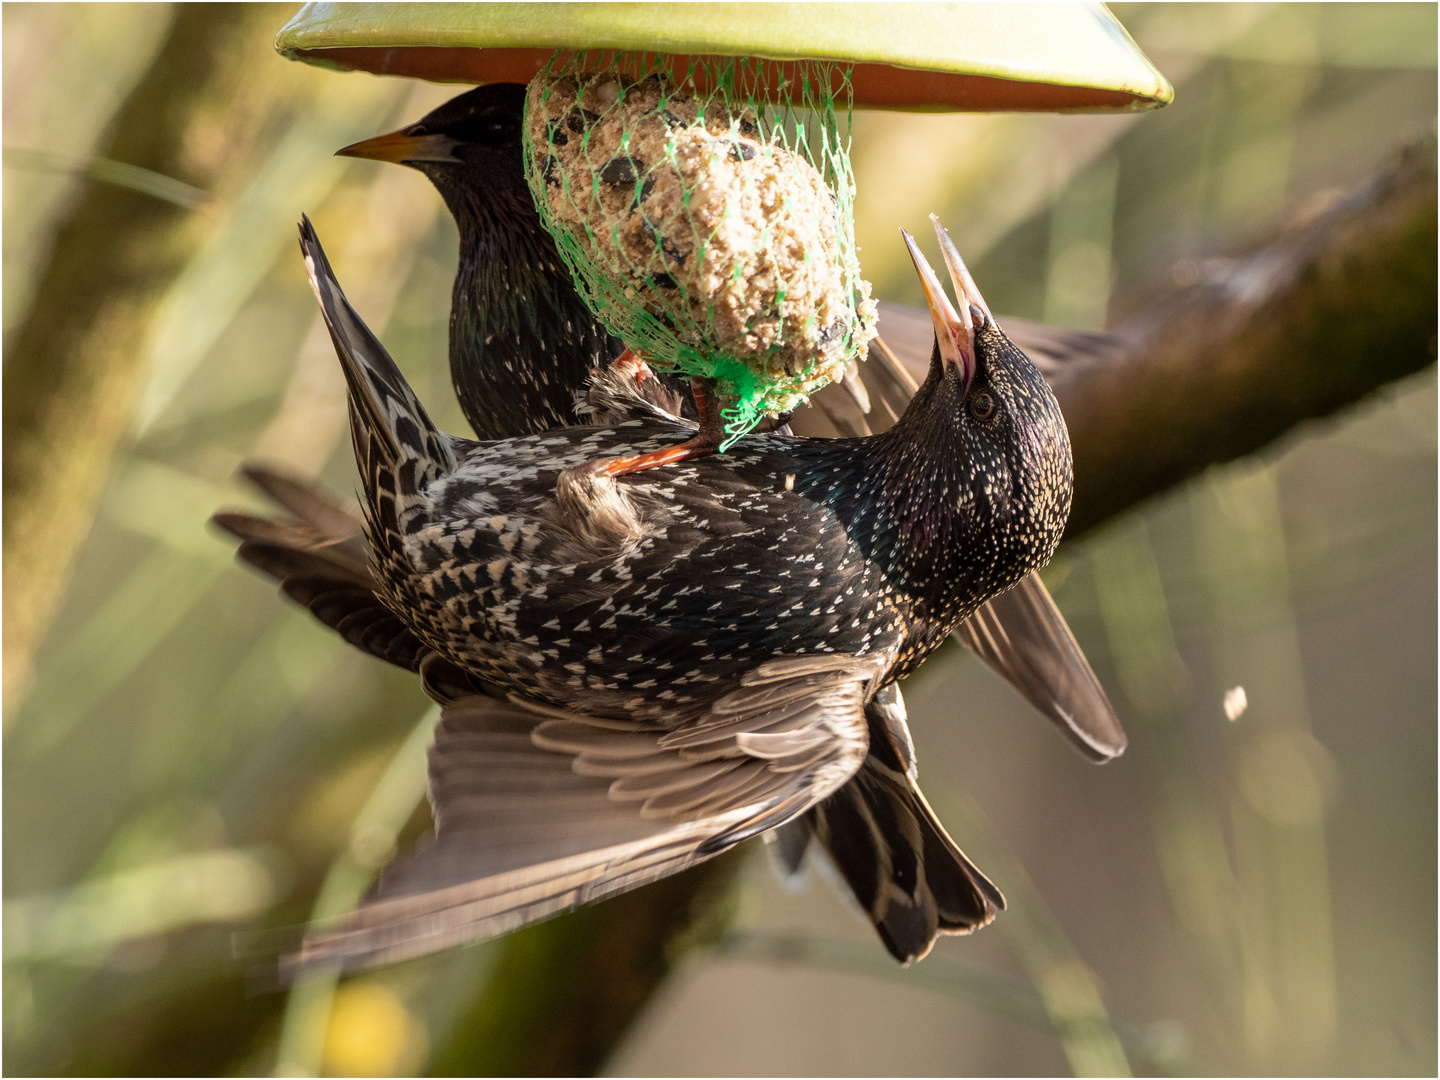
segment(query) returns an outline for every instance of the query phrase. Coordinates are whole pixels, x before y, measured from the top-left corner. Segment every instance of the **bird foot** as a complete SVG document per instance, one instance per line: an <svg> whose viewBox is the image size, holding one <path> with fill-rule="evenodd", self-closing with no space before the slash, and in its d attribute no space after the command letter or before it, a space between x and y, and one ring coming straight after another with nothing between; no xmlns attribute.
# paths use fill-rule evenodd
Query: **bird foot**
<svg viewBox="0 0 1440 1080"><path fill-rule="evenodd" d="M611 369L632 376L637 386L643 384L647 378L654 378L654 373L644 358L640 356L627 347L622 353L611 362Z"/></svg>
<svg viewBox="0 0 1440 1080"><path fill-rule="evenodd" d="M601 473L613 477L642 471L661 466L701 458L717 453L724 436L724 426L720 411L713 396L713 380L692 377L691 386L700 420L698 432L691 438L673 446L639 455L605 459L596 459L574 469L575 473ZM627 350L611 364L636 363L646 372L650 370L645 362ZM637 370L637 381L643 374Z"/></svg>
<svg viewBox="0 0 1440 1080"><path fill-rule="evenodd" d="M719 447L719 441L710 439L703 435L699 435L673 446L639 455L605 459L596 459L574 469L574 473L603 473L612 477L638 472L665 465L701 458L716 453Z"/></svg>

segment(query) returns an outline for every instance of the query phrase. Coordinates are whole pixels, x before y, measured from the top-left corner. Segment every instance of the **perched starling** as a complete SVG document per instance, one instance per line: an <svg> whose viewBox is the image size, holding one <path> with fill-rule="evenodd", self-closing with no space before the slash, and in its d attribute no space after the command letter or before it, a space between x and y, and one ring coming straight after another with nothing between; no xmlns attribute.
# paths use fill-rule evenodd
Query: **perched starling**
<svg viewBox="0 0 1440 1080"><path fill-rule="evenodd" d="M1000 331L941 230L942 246L962 303L958 314L911 243L938 334L929 376L898 424L869 440L809 440L758 434L726 455L620 479L574 468L599 453L639 452L674 440L686 425L635 400L641 415L613 427L578 428L485 445L438 433L388 356L345 301L307 222L301 244L349 385L356 456L365 490L373 582L394 623L373 628L403 651L414 642L427 689L446 705L430 763L437 841L386 874L377 897L338 929L311 937L295 962L357 964L414 955L458 941L493 934L672 872L805 814L822 839L852 828L876 830L855 807L902 802L921 828L883 881L873 857L858 891L891 951L903 961L925 953L937 932L965 932L989 921L1004 900L944 834L914 783L913 754L902 718L886 709L891 689L979 605L1049 559L1063 528L1071 491L1069 444L1056 402L1036 370ZM358 574L353 548L316 551L337 579ZM833 798L858 771L858 792Z"/></svg>
<svg viewBox="0 0 1440 1080"><path fill-rule="evenodd" d="M610 362L624 347L608 336L580 298L550 236L541 225L523 173L521 131L525 86L501 83L483 86L458 96L404 129L345 147L338 154L410 165L424 173L439 191L457 223L460 239L459 264L453 288L449 341L451 376L462 410L480 439L510 438L575 423L574 401L593 367Z"/></svg>
<svg viewBox="0 0 1440 1080"><path fill-rule="evenodd" d="M527 201L501 198L502 212L467 212L485 201L488 191L525 192L517 145L523 87L485 87L462 95L405 130L347 148L352 155L411 163L435 180L459 221L462 248L451 321L451 364L463 406L478 400L502 403L481 413L467 407L467 417L483 439L523 434L545 426L526 415L537 387L566 382L564 398L574 398L597 359L593 344L603 336L556 258L537 274L516 275L529 262L509 258L509 247L554 249ZM954 921L955 898L968 895L963 863L941 853L950 843L903 774L913 760L899 688L890 684L866 704L871 751L857 776L821 807L785 827L786 842L775 848L797 862L815 830L898 960L924 954L938 924ZM282 580L286 592L359 648L413 670L437 670L438 659L379 598L359 518L317 487L252 465L246 472L296 519L277 522L241 514L221 514L216 520L243 539L240 556ZM1102 761L1123 749L1124 739L1096 679L1037 575L1030 574L1018 586L984 605L961 626L962 639L1012 682L1091 756ZM931 320L896 309L889 317L902 356L917 352L921 332L935 342ZM524 295L535 281L550 307L572 311L571 334L546 335L536 312L547 308ZM900 412L914 387L899 370L881 392L881 409ZM1050 353L1048 328L1021 325L1026 338ZM693 401L674 399L675 385L660 380L661 398L693 415ZM528 351L507 344L554 335L553 349ZM491 348L466 328L490 326ZM883 350L866 369L885 368ZM438 812L444 789L431 791ZM482 272L482 258L498 264ZM510 143L493 135L511 131Z"/></svg>

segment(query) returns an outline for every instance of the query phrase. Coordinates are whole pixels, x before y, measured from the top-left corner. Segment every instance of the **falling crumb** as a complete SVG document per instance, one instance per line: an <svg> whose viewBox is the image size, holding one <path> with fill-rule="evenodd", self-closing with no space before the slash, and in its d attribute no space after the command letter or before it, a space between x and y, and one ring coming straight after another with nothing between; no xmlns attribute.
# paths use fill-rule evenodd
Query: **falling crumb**
<svg viewBox="0 0 1440 1080"><path fill-rule="evenodd" d="M793 491L795 482L795 474L787 474L785 480L785 491Z"/></svg>
<svg viewBox="0 0 1440 1080"><path fill-rule="evenodd" d="M1223 703L1224 712L1228 720L1233 722L1239 719L1248 708L1248 700L1244 686L1235 686L1225 692Z"/></svg>

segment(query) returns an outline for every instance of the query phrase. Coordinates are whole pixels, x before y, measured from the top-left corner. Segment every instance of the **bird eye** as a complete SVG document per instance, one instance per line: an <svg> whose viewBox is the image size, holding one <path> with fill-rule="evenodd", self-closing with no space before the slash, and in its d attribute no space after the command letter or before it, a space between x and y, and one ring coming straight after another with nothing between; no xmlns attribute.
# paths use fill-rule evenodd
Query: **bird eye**
<svg viewBox="0 0 1440 1080"><path fill-rule="evenodd" d="M481 115L468 117L463 123L452 125L446 133L464 143L473 143L484 146L499 146L518 139L519 131L518 119L503 115Z"/></svg>
<svg viewBox="0 0 1440 1080"><path fill-rule="evenodd" d="M991 418L996 410L996 405L993 397L988 391L978 391L969 398L969 408L973 417L979 421L985 421Z"/></svg>

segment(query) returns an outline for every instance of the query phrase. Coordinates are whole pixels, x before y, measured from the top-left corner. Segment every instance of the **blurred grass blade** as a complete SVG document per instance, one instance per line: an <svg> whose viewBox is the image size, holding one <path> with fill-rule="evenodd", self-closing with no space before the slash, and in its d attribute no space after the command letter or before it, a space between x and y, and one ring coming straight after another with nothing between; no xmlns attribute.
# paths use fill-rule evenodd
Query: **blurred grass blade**
<svg viewBox="0 0 1440 1080"><path fill-rule="evenodd" d="M718 954L779 964L794 964L866 975L953 996L976 1007L1028 1025L1053 1031L1054 1026L1041 997L1027 984L933 955L905 969L872 944L757 930L738 930L728 933L719 943Z"/></svg>
<svg viewBox="0 0 1440 1080"><path fill-rule="evenodd" d="M168 406L282 252L294 242L293 227L301 211L313 211L336 185L350 162L332 157L334 149L373 131L409 89L405 85L381 80L330 80L308 107L298 112L223 223L183 271L158 311L150 337L148 375L136 407L132 430L141 437Z"/></svg>
<svg viewBox="0 0 1440 1080"><path fill-rule="evenodd" d="M781 965L792 964L869 976L953 997L977 1008L1052 1033L1058 1031L1043 998L1029 984L932 954L923 961L903 969L872 944L822 937L752 929L731 931L716 946L720 955ZM1164 1075L1208 1075L1207 1071L1187 1057L1184 1034L1172 1020L1143 1025L1116 1021L1112 1024L1128 1056Z"/></svg>
<svg viewBox="0 0 1440 1080"><path fill-rule="evenodd" d="M64 892L4 901L4 956L6 961L65 959L91 963L96 953L127 940L158 934L198 922L241 922L260 916L283 897L275 850L264 848L215 850L161 861L108 877L91 880Z"/></svg>
<svg viewBox="0 0 1440 1080"><path fill-rule="evenodd" d="M222 506L240 501L225 489L158 463L131 458L122 465L102 501L102 512L109 519L160 544L134 567L99 605L84 625L50 656L41 656L42 665L31 693L16 712L23 719L22 755L41 754L56 744L121 681L142 664L198 602L231 563L230 551L205 526L211 514ZM85 678L66 677L83 670Z"/></svg>
<svg viewBox="0 0 1440 1080"><path fill-rule="evenodd" d="M157 172L106 158L97 157L85 162L74 162L61 155L42 150L6 147L3 154L4 164L9 167L81 176L141 193L187 209L196 209L213 200L204 190Z"/></svg>
<svg viewBox="0 0 1440 1080"><path fill-rule="evenodd" d="M48 661L21 708L18 753L23 758L33 758L51 749L124 678L133 672L174 629L230 564L229 555L221 549L216 555L184 554L159 546L144 558L96 609L85 625L57 650L53 660Z"/></svg>
<svg viewBox="0 0 1440 1080"><path fill-rule="evenodd" d="M105 600L83 628L41 671L29 699L16 711L32 729L23 752L37 753L55 744L122 679L135 670L202 597L233 560L230 545L207 527L208 518L220 507L255 501L254 496L214 484L167 466L131 456L112 480L102 508L107 518L140 535L152 537L173 553L150 556ZM432 228L437 208L432 200L392 211L400 169L377 173L366 217L357 233L340 241L349 283L377 333L383 332L405 280L413 268L417 241ZM319 470L345 430L344 392L328 335L318 314L303 344L281 410L257 439L265 456ZM73 670L82 664L89 673L86 680L50 679L45 672ZM167 579L160 563L169 559L181 570ZM134 632L116 641L116 628L129 626Z"/></svg>
<svg viewBox="0 0 1440 1080"><path fill-rule="evenodd" d="M438 704L427 710L397 751L351 827L349 845L331 865L310 914L312 923L336 918L352 911L376 874L393 853L397 837L426 790L426 756L440 712ZM291 988L282 1022L275 1076L320 1076L329 1019L339 979L337 968L303 974Z"/></svg>
<svg viewBox="0 0 1440 1080"><path fill-rule="evenodd" d="M1008 907L995 924L1010 945L1035 988L1076 1076L1131 1076L1132 1072L1121 1042L1107 1015L1094 975L1069 940L1025 870L973 800L948 786L937 789L936 809L957 823L956 835L964 836L966 850L989 872L1006 897Z"/></svg>
<svg viewBox="0 0 1440 1080"><path fill-rule="evenodd" d="M1208 584L1210 645L1217 682L1208 697L1219 701L1224 685L1244 684L1251 706L1240 723L1224 725L1226 737L1235 743L1232 816L1252 960L1248 965L1246 1032L1256 1059L1264 1069L1298 1073L1318 1068L1327 1058L1337 1036L1336 980L1324 807L1335 785L1336 769L1328 752L1312 735L1299 633L1291 601L1285 534L1273 467L1237 468L1215 475L1193 488L1190 501L1198 555Z"/></svg>
<svg viewBox="0 0 1440 1080"><path fill-rule="evenodd" d="M1223 829L1205 798L1199 764L1182 719L1189 678L1178 652L1159 569L1144 519L1133 514L1087 542L1099 607L1115 668L1139 731L1136 742L1144 742L1159 761L1151 776L1156 851L1172 907L1189 936L1221 1025L1232 1030L1242 1007L1236 996L1246 977L1244 927L1240 912L1240 897Z"/></svg>

